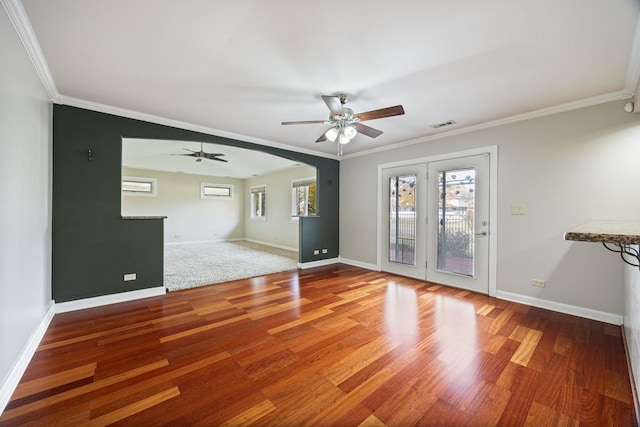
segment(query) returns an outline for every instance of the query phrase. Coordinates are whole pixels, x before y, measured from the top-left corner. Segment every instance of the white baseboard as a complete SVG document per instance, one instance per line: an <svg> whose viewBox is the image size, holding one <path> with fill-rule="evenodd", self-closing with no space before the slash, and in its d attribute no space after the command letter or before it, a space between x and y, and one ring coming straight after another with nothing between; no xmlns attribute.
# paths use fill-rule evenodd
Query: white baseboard
<svg viewBox="0 0 640 427"><path fill-rule="evenodd" d="M497 291L496 298L514 302L567 314L616 325L623 325L623 316L582 307L546 300L536 298L524 295L501 291Z"/></svg>
<svg viewBox="0 0 640 427"><path fill-rule="evenodd" d="M296 247L291 247L280 245L275 244L261 241L252 239L250 239L244 238L246 239L241 239L239 240L244 240L248 242L254 243L267 246L276 248L290 251L298 253L298 248Z"/></svg>
<svg viewBox="0 0 640 427"><path fill-rule="evenodd" d="M377 271L381 271L379 267L377 265L349 259L341 257L339 257L339 262L342 263L370 270Z"/></svg>
<svg viewBox="0 0 640 427"><path fill-rule="evenodd" d="M234 238L230 239L221 239L207 240L189 241L169 242L165 242L164 244L165 246L182 245L205 244L206 243L215 243L226 242L239 241L246 240L243 238Z"/></svg>
<svg viewBox="0 0 640 427"><path fill-rule="evenodd" d="M65 302L55 304L55 313L61 313L107 305L117 303L162 295L166 294L166 289L163 285L162 287L157 287L120 293Z"/></svg>
<svg viewBox="0 0 640 427"><path fill-rule="evenodd" d="M55 313L55 304L53 300L47 312L23 349L18 358L12 367L7 378L0 388L0 415L3 413L9 401L38 347L47 330L50 323Z"/></svg>
<svg viewBox="0 0 640 427"><path fill-rule="evenodd" d="M497 298L536 307L567 314L616 325L623 325L623 316L619 315L567 304L541 299L519 294L503 291L497 291ZM299 268L309 268L318 266L329 265L338 262L370 270L375 271L381 271L377 265L349 259L341 257L337 259L327 260L298 264Z"/></svg>
<svg viewBox="0 0 640 427"><path fill-rule="evenodd" d="M625 358L627 363L628 373L630 379L632 395L632 400L633 400L636 418L636 425L640 427L640 403L638 383L636 382L636 378L634 374L634 362L631 358L630 354L629 341L626 334L628 328L625 328L623 324L622 331L622 339L624 347L625 353Z"/></svg>
<svg viewBox="0 0 640 427"><path fill-rule="evenodd" d="M339 258L330 258L332 259L327 259L309 262L302 263L298 263L298 268L300 269L304 269L317 267L335 264L339 262Z"/></svg>

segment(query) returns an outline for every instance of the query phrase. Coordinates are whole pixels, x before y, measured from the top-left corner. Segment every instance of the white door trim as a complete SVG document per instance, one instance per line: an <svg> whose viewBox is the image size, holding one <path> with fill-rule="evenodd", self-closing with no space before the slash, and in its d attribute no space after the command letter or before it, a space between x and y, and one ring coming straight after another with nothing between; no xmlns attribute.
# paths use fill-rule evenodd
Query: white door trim
<svg viewBox="0 0 640 427"><path fill-rule="evenodd" d="M489 214L491 229L489 237L489 296L497 296L497 267L496 263L497 257L498 217L497 212L498 186L497 182L498 174L498 145L490 146L442 154L420 158L410 159L378 165L377 212L377 256L376 267L378 271L382 271L382 252L383 248L382 241L382 211L383 169L437 161L486 154L490 154L489 171L490 182L489 195L490 199Z"/></svg>

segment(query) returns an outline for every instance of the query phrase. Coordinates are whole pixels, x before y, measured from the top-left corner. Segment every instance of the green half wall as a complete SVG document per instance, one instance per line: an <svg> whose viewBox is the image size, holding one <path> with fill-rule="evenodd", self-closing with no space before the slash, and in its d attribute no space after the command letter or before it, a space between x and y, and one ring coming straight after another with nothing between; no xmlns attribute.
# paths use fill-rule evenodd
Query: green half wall
<svg viewBox="0 0 640 427"><path fill-rule="evenodd" d="M299 223L299 262L303 263L338 257L339 243L339 161L295 152L112 115L68 106L54 105L53 136L53 226L52 295L57 303L130 291L163 286L163 220L123 220L121 216L121 176L122 138L140 138L164 140L182 140L214 143L261 151L316 167L319 216ZM123 275L136 271L137 281L123 282ZM328 248L328 254L314 255L313 248Z"/></svg>

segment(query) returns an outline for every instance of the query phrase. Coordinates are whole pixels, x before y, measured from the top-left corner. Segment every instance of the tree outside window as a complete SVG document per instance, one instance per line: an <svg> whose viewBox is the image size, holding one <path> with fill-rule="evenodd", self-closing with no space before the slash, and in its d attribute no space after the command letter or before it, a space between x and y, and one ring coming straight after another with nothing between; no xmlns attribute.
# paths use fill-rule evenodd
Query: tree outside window
<svg viewBox="0 0 640 427"><path fill-rule="evenodd" d="M266 219L266 186L259 186L255 187L251 187L251 219Z"/></svg>
<svg viewBox="0 0 640 427"><path fill-rule="evenodd" d="M316 216L316 185L315 178L309 178L292 182L292 217L296 218L302 216Z"/></svg>

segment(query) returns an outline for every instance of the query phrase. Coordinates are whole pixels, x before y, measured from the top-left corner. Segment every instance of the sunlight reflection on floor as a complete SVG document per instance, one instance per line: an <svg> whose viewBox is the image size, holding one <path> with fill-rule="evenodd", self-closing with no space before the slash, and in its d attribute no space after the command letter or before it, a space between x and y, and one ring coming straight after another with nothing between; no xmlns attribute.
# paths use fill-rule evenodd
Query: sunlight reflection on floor
<svg viewBox="0 0 640 427"><path fill-rule="evenodd" d="M416 342L418 338L418 301L415 289L389 281L387 288L384 307L384 317L387 331L389 336L404 343L412 342Z"/></svg>
<svg viewBox="0 0 640 427"><path fill-rule="evenodd" d="M446 365L451 375L455 377L464 371L470 373L471 364L477 361L476 357L478 352L478 333L475 308L472 304L453 297L438 295L435 300L435 313L436 331L439 350L438 359Z"/></svg>

